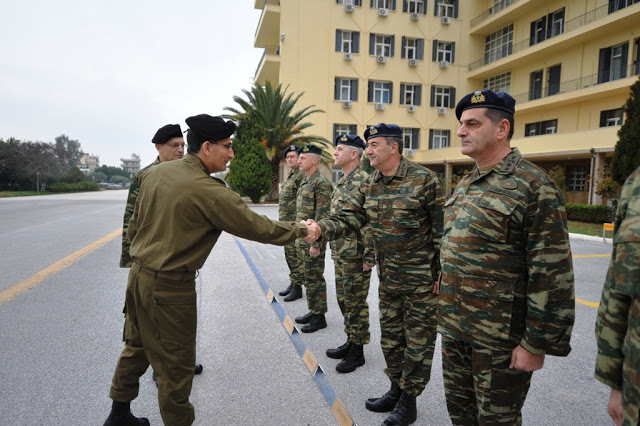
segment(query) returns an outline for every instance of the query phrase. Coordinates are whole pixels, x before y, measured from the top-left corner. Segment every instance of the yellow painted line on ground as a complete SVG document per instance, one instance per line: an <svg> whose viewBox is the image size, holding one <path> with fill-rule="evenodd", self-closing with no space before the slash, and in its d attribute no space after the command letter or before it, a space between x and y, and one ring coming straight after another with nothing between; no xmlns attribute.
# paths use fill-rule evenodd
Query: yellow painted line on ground
<svg viewBox="0 0 640 426"><path fill-rule="evenodd" d="M573 258L586 258L603 257L609 257L612 255L610 254L595 254L591 255L574 255Z"/></svg>
<svg viewBox="0 0 640 426"><path fill-rule="evenodd" d="M583 299L577 298L576 297L575 301L584 305L591 307L598 308L599 306L599 302L591 302Z"/></svg>
<svg viewBox="0 0 640 426"><path fill-rule="evenodd" d="M0 305L5 303L38 284L51 275L60 271L71 265L75 262L111 241L122 233L122 227L111 233L84 247L68 256L54 263L48 267L15 285L1 292L0 293Z"/></svg>

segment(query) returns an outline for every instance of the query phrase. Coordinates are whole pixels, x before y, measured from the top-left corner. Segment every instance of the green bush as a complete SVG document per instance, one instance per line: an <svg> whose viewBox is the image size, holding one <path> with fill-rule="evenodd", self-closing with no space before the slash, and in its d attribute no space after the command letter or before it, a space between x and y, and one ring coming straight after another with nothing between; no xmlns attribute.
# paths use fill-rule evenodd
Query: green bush
<svg viewBox="0 0 640 426"><path fill-rule="evenodd" d="M612 211L611 207L604 205L594 205L574 204L568 203L566 206L568 220L592 223L607 223L611 222L612 216Z"/></svg>
<svg viewBox="0 0 640 426"><path fill-rule="evenodd" d="M100 190L100 185L96 183L90 182L84 182L68 183L58 182L50 184L46 189L51 192L54 193L83 192L86 191L96 191Z"/></svg>

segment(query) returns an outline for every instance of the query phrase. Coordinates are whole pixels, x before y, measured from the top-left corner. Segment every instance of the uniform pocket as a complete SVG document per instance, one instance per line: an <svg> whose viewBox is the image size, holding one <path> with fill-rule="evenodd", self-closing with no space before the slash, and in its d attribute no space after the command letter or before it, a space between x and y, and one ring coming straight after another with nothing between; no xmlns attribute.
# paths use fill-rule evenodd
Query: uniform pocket
<svg viewBox="0 0 640 426"><path fill-rule="evenodd" d="M415 229L420 228L420 221L419 212L420 204L418 200L414 199L397 199L393 201L392 207L394 218L394 223L396 228L407 229Z"/></svg>
<svg viewBox="0 0 640 426"><path fill-rule="evenodd" d="M507 242L509 229L509 222L512 214L516 208L517 204L517 200L506 196L490 192L486 192L483 197L479 199L475 205L475 212L472 216L473 218L469 223L469 231L472 235L485 240L490 241L503 243Z"/></svg>
<svg viewBox="0 0 640 426"><path fill-rule="evenodd" d="M153 291L155 326L156 324L156 335L158 339L180 343L188 344L194 341L196 335L197 317L196 294L194 289L187 292L161 291L157 290Z"/></svg>
<svg viewBox="0 0 640 426"><path fill-rule="evenodd" d="M460 312L461 326L464 333L480 343L484 341L491 342L505 342L509 340L514 300L514 284L483 280L465 279L461 289L462 302Z"/></svg>

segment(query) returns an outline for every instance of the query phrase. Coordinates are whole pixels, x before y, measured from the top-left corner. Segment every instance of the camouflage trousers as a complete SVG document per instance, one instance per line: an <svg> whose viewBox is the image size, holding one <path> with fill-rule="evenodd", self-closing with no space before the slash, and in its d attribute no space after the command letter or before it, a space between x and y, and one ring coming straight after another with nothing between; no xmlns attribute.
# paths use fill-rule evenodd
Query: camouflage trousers
<svg viewBox="0 0 640 426"><path fill-rule="evenodd" d="M344 318L345 333L349 336L351 342L358 345L368 344L370 342L369 323L369 310L367 299L369 291L371 271L362 271L363 264L362 259L344 259L334 256L333 258L335 266L335 280L337 301Z"/></svg>
<svg viewBox="0 0 640 426"><path fill-rule="evenodd" d="M623 426L640 425L640 372L633 366L628 357L625 357L622 370L623 385L622 390Z"/></svg>
<svg viewBox="0 0 640 426"><path fill-rule="evenodd" d="M164 424L179 425L190 425L195 421L194 408L189 399L195 367L197 310L195 281L175 281L154 277L133 264L129 274L125 303L125 320L124 335L125 347L121 354L116 367L109 396L112 400L120 402L129 402L137 397L139 390L139 379L151 364L158 377L158 401Z"/></svg>
<svg viewBox="0 0 640 426"><path fill-rule="evenodd" d="M299 257L298 251L296 247L296 242L289 244L284 246L285 257L288 267L290 271L289 276L290 281L296 284L300 285L304 282L302 267L302 263Z"/></svg>
<svg viewBox="0 0 640 426"><path fill-rule="evenodd" d="M381 346L387 367L384 372L392 382L398 383L401 389L410 395L415 396L420 395L430 380L431 366L435 347L438 303L438 295L431 293L431 287L418 289L412 293L391 291L381 288L379 292L379 300L381 339Z"/></svg>
<svg viewBox="0 0 640 426"><path fill-rule="evenodd" d="M303 281L306 291L307 304L310 312L314 314L323 314L327 312L327 303L326 282L324 277L325 259L325 254L326 244L322 244L320 255L316 257L312 257L309 253L309 244L299 240L297 243L298 255L302 261L303 273Z"/></svg>
<svg viewBox="0 0 640 426"><path fill-rule="evenodd" d="M522 425L521 411L530 385L532 373L509 368L512 351L496 351L475 347L468 343L442 336L442 360L446 402L451 421L455 425Z"/></svg>

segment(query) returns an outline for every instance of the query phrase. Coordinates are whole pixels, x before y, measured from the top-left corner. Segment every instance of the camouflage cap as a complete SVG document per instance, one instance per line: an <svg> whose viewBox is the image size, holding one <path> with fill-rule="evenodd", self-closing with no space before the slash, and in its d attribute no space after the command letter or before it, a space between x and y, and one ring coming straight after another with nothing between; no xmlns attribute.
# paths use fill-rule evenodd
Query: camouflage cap
<svg viewBox="0 0 640 426"><path fill-rule="evenodd" d="M183 136L180 125L178 124L168 124L158 129L152 139L152 143L157 144L163 144L173 138L182 138Z"/></svg>
<svg viewBox="0 0 640 426"><path fill-rule="evenodd" d="M185 121L192 131L209 141L214 141L223 140L231 136L236 131L236 126L234 122L230 121L224 121L220 116L212 116L205 114L202 114L190 117L185 120Z"/></svg>
<svg viewBox="0 0 640 426"><path fill-rule="evenodd" d="M290 145L284 150L283 157L286 158L287 154L290 152L294 152L297 154L299 153L300 147L296 145Z"/></svg>
<svg viewBox="0 0 640 426"><path fill-rule="evenodd" d="M366 146L365 142L357 135L340 135L335 140L335 146L338 146L339 144L351 146L364 149Z"/></svg>
<svg viewBox="0 0 640 426"><path fill-rule="evenodd" d="M401 128L394 124L390 124L380 123L376 125L368 127L365 131L364 136L367 141L372 138L381 136L386 137L402 137L403 133Z"/></svg>
<svg viewBox="0 0 640 426"><path fill-rule="evenodd" d="M468 109L479 108L492 108L502 110L510 113L513 115L515 112L515 99L505 92L497 92L487 89L482 91L476 91L468 94L461 99L458 103L455 110L457 119L460 120L463 111Z"/></svg>
<svg viewBox="0 0 640 426"><path fill-rule="evenodd" d="M316 154L320 155L322 154L322 150L318 147L317 146L312 144L308 144L303 147L299 150L299 154L308 153Z"/></svg>

